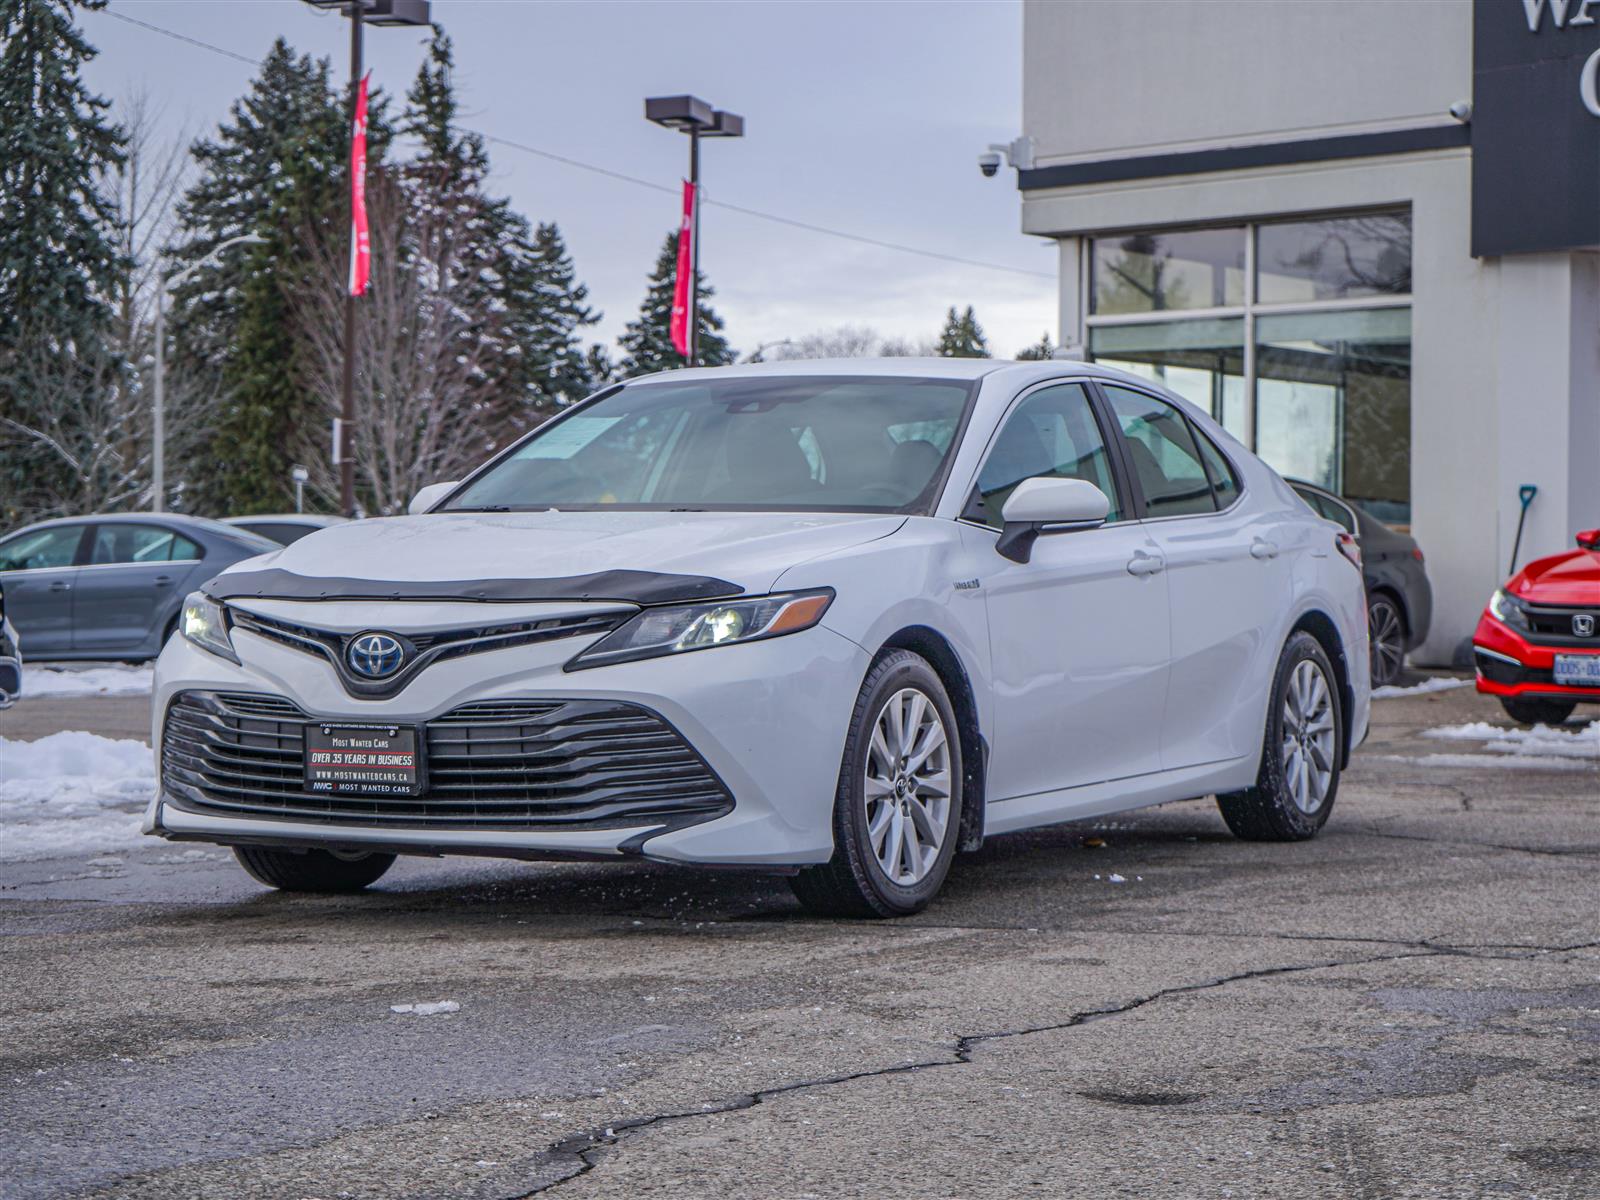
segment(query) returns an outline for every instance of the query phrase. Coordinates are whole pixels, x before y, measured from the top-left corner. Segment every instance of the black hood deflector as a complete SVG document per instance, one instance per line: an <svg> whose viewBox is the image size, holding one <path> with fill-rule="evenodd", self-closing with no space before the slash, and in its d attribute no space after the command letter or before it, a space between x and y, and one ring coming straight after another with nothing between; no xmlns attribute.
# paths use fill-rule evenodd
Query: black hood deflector
<svg viewBox="0 0 1600 1200"><path fill-rule="evenodd" d="M400 581L304 576L279 568L221 574L205 584L203 590L216 601L243 598L312 601L374 601L451 600L491 602L605 601L652 605L724 598L742 594L743 589L731 582L711 577L626 570L615 570L568 577L537 579L500 578L451 581Z"/></svg>

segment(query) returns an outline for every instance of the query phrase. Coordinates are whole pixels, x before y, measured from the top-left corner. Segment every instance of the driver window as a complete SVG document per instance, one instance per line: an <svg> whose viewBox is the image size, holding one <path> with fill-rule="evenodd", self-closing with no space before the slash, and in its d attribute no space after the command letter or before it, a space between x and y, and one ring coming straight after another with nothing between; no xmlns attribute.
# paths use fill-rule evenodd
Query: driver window
<svg viewBox="0 0 1600 1200"><path fill-rule="evenodd" d="M1043 389L1026 398L1006 419L980 472L975 492L963 516L998 529L1003 526L1002 509L1011 492L1025 479L1039 476L1083 479L1103 490L1111 504L1106 523L1124 520L1105 443L1083 385L1067 383Z"/></svg>

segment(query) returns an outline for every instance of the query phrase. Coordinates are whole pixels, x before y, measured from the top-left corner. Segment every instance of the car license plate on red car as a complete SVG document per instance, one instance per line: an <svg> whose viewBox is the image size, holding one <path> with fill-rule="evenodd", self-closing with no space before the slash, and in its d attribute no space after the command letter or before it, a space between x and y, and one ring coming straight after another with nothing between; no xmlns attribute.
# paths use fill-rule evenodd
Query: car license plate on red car
<svg viewBox="0 0 1600 1200"><path fill-rule="evenodd" d="M1553 673L1555 684L1564 686L1600 687L1600 654L1555 654Z"/></svg>
<svg viewBox="0 0 1600 1200"><path fill-rule="evenodd" d="M415 727L369 724L337 724L316 722L304 726L304 762L306 790L313 792L340 794L397 796L418 795L421 791L422 775L417 733Z"/></svg>

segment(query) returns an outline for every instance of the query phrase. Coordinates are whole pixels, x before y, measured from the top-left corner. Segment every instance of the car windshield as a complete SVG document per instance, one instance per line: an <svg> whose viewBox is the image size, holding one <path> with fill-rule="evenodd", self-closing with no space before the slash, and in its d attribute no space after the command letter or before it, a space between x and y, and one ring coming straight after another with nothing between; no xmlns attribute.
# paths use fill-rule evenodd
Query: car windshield
<svg viewBox="0 0 1600 1200"><path fill-rule="evenodd" d="M903 377L784 377L633 383L546 424L456 494L444 510L589 508L704 510L925 512L933 501L974 386L965 381Z"/></svg>

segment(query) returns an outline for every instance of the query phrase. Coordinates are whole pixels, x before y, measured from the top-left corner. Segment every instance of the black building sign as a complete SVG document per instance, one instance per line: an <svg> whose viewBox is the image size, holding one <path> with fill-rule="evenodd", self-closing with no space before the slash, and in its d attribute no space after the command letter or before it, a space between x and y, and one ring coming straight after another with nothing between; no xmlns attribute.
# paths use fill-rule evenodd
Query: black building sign
<svg viewBox="0 0 1600 1200"><path fill-rule="evenodd" d="M1472 144L1472 252L1476 257L1600 245L1600 35L1600 0L1475 0Z"/></svg>

